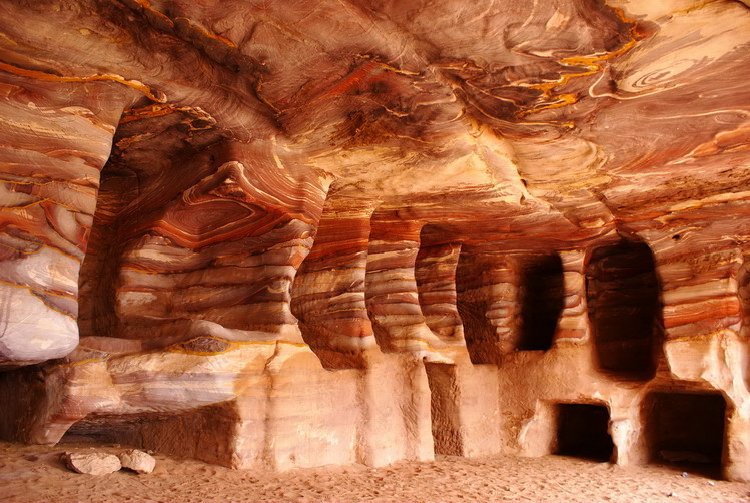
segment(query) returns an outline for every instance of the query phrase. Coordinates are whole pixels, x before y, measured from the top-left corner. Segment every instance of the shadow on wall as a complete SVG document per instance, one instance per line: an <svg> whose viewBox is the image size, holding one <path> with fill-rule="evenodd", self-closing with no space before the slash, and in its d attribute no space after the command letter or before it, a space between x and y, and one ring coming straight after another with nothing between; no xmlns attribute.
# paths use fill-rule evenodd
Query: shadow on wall
<svg viewBox="0 0 750 503"><path fill-rule="evenodd" d="M662 304L660 298L660 287L651 250L646 243L623 240L618 244L596 248L593 252L586 271L588 310L599 367L602 371L612 373L622 377L647 380L655 375L657 357L663 338Z"/></svg>
<svg viewBox="0 0 750 503"><path fill-rule="evenodd" d="M517 346L518 351L539 350L548 351L552 346L559 319L564 307L564 285L563 266L561 258L558 254L554 254L529 257L523 261L520 273L520 312L521 316Z"/></svg>
<svg viewBox="0 0 750 503"><path fill-rule="evenodd" d="M482 256L467 248L461 251L456 277L458 310L463 321L466 342L473 364L499 363L503 354L514 351L546 351L552 347L565 300L563 265L560 255L554 252L545 254Z"/></svg>
<svg viewBox="0 0 750 503"><path fill-rule="evenodd" d="M457 295L456 306L463 325L464 335L470 359L473 364L496 364L499 359L498 337L496 328L491 321L487 313L496 308L493 304L494 296L490 291L493 283L503 281L506 272L500 267L491 267L486 263L487 259L482 257L473 250L465 246L461 250L456 271L456 287Z"/></svg>

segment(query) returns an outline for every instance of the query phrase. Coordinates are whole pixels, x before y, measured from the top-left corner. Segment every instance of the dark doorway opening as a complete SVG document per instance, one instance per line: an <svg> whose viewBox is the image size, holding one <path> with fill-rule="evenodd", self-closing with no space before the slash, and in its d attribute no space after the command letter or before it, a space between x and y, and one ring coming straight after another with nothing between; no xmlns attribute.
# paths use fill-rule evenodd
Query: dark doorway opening
<svg viewBox="0 0 750 503"><path fill-rule="evenodd" d="M645 401L646 438L652 462L674 465L684 469L688 469L712 476L719 476L725 440L726 401L720 393L673 393L657 392L649 395Z"/></svg>
<svg viewBox="0 0 750 503"><path fill-rule="evenodd" d="M558 404L557 409L557 446L555 454L569 456L573 456L598 461L610 461L614 451L614 445L609 432L609 412L606 406L590 404Z"/></svg>
<svg viewBox="0 0 750 503"><path fill-rule="evenodd" d="M529 257L522 260L520 270L520 287L521 321L517 349L521 351L530 350L547 350L551 348L559 319L564 306L564 280L562 260L558 254Z"/></svg>
<svg viewBox="0 0 750 503"><path fill-rule="evenodd" d="M619 243L594 250L587 269L587 301L599 367L604 371L635 379L648 379L654 375L656 364L656 353L662 338L662 311L659 282L656 274L653 256L649 247L644 243L623 240Z"/></svg>

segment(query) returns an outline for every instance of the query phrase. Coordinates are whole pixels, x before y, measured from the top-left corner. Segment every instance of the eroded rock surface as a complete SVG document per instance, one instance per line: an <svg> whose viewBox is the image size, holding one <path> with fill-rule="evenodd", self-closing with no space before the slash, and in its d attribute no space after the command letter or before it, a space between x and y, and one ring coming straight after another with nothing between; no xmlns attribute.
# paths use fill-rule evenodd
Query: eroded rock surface
<svg viewBox="0 0 750 503"><path fill-rule="evenodd" d="M727 478L750 479L750 410L748 344L750 225L750 8L741 1L566 0L557 2L423 1L221 2L106 0L10 1L0 3L0 356L1 434L16 440L57 443L68 431L242 468L429 460L437 453L479 456L497 452L540 456L577 446L573 424L588 424L612 440L606 458L626 465L658 459L660 452L689 452L722 467ZM675 416L698 416L690 427L671 436ZM716 429L715 441L691 444L699 428Z"/></svg>

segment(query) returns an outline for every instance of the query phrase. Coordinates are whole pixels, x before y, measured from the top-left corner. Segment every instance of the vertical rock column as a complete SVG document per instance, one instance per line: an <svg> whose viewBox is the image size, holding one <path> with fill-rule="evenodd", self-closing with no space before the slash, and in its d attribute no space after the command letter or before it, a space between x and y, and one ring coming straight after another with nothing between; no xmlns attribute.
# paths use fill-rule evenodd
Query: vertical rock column
<svg viewBox="0 0 750 503"><path fill-rule="evenodd" d="M415 276L418 287L419 302L426 322L432 333L436 335L445 347L438 348L444 353L449 352L457 352L462 356L465 352L465 345L462 321L457 308L456 279L456 273L461 247L459 243L448 243L429 246L421 246L416 261Z"/></svg>
<svg viewBox="0 0 750 503"><path fill-rule="evenodd" d="M366 303L377 341L385 352L408 352L424 356L434 353L434 349L440 346L440 340L428 327L420 305L415 272L415 267L420 242L421 222L402 220L397 217L375 213L372 220L367 262L366 287Z"/></svg>
<svg viewBox="0 0 750 503"><path fill-rule="evenodd" d="M3 72L0 76L0 169L2 179L0 183L0 366L18 366L61 357L73 350L78 343L77 312L78 276L95 210L100 170L108 158L115 129L124 108L134 97L126 87L112 83L62 83L27 80Z"/></svg>
<svg viewBox="0 0 750 503"><path fill-rule="evenodd" d="M371 211L366 208L355 210L346 208L347 203L332 195L326 201L311 251L298 273L292 291L292 310L299 321L304 340L320 358L324 366L332 368L362 367L361 353L376 347L375 341L365 302L365 275Z"/></svg>
<svg viewBox="0 0 750 503"><path fill-rule="evenodd" d="M334 190L326 201L311 252L301 268L293 287L292 310L299 320L304 338L327 368L357 368L357 426L356 460L370 466L381 466L405 459L423 461L433 459L434 454L430 426L430 395L424 364L404 347L397 344L387 345L385 349L397 353L383 354L376 343L370 318L373 312L390 312L387 289L392 287L405 289L401 293L414 303L407 308L424 325L418 301L414 276L414 263L418 249L419 226L412 226L418 241L408 243L405 261L384 262L381 254L373 252L373 247L381 245L371 233L370 210L364 205L352 209L352 200ZM393 285L372 283L372 259L382 267L375 276L380 279L399 277L411 279ZM338 370L333 376L340 382L353 371ZM373 287L384 296L370 296ZM382 334L389 335L387 328L381 326ZM397 272L386 270L387 267L399 268ZM383 321L387 319L386 315L374 318Z"/></svg>
<svg viewBox="0 0 750 503"><path fill-rule="evenodd" d="M456 272L460 255L460 246L456 244L421 245L421 226L416 222L409 222L379 214L373 221L367 271L367 301L376 336L385 351L398 352L401 362L396 361L403 375L410 395L399 397L400 404L386 403L381 396L380 405L393 408L395 404L404 413L407 436L415 447L415 452L407 455L414 459L431 459L433 444L436 453L472 456L492 454L499 450L499 422L497 373L494 366L474 366L470 361L463 336L463 325L457 304ZM393 372L386 364L373 362L371 375L384 383ZM424 359L424 364L410 366L408 360L409 356ZM426 419L431 418L431 429Z"/></svg>
<svg viewBox="0 0 750 503"><path fill-rule="evenodd" d="M484 290L488 300L486 317L493 328L493 337L497 356L511 352L517 343L520 315L520 307L517 301L520 289L518 268L517 261L510 257L495 257L484 275Z"/></svg>
<svg viewBox="0 0 750 503"><path fill-rule="evenodd" d="M431 406L432 428L436 453L469 457L494 454L499 451L499 408L496 393L499 388L496 367L492 365L473 365L470 359L464 338L464 328L457 304L456 274L461 250L461 243L453 243L430 245L423 242L417 258L416 273L420 303L428 326L445 346L439 349L454 364L436 363L425 363L431 392Z"/></svg>
<svg viewBox="0 0 750 503"><path fill-rule="evenodd" d="M292 309L300 321L303 337L328 368L357 368L357 427L356 460L370 466L383 466L403 459L430 460L433 456L429 424L430 412L429 392L424 365L410 353L383 354L375 341L365 299L365 272L369 261L368 244L370 237L370 210L363 207L355 211L334 192L326 201L313 246L294 283ZM341 381L353 371L337 370L332 376Z"/></svg>
<svg viewBox="0 0 750 503"><path fill-rule="evenodd" d="M498 363L502 355L511 351L515 348L518 331L519 308L517 304L519 277L516 264L512 257L507 256L474 254L464 248L457 270L457 295L458 309L463 321L466 342L471 359L475 363Z"/></svg>
<svg viewBox="0 0 750 503"><path fill-rule="evenodd" d="M403 458L424 461L434 459L434 448L430 420L430 391L426 372L422 359L429 357L440 357L434 350L440 341L428 327L420 307L415 274L415 264L419 249L421 222L402 220L391 213L375 213L372 219L367 259L365 293L367 309L378 345L386 354L373 354L367 360L367 369L363 377L362 397L363 409L362 445L359 455L363 462L375 466L387 464Z"/></svg>
<svg viewBox="0 0 750 503"><path fill-rule="evenodd" d="M587 310L585 266L586 268L586 250L569 250L558 253L562 259L563 273L564 306L561 313L555 338L556 343L584 343L590 339L590 325Z"/></svg>
<svg viewBox="0 0 750 503"><path fill-rule="evenodd" d="M597 277L586 275L593 273L591 267L596 268L596 264L592 264L591 253L581 250L573 250L560 252L565 272L565 308L561 316L560 327L557 337L558 342L568 342L572 344L585 343L590 349L590 363L598 374L601 370L596 348L596 333L592 326L592 318L596 316L589 302L589 295L597 295ZM612 393L609 397L610 420L609 429L614 446L613 462L619 466L642 465L648 461L648 451L642 418L641 399L636 397L631 393ZM632 286L622 285L623 281L616 278L626 278L631 283L643 275L643 271L634 273L630 270L614 277L618 287L633 292ZM645 296L642 288L636 290L630 295Z"/></svg>

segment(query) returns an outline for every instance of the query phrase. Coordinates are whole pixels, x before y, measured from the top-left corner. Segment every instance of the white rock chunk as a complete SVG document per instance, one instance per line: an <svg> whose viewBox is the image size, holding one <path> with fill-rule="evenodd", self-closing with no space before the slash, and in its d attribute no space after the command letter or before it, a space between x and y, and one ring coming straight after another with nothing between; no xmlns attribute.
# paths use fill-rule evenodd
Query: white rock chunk
<svg viewBox="0 0 750 503"><path fill-rule="evenodd" d="M101 452L74 453L66 452L63 458L68 468L77 473L95 475L104 475L118 471L121 467L121 463L117 456Z"/></svg>
<svg viewBox="0 0 750 503"><path fill-rule="evenodd" d="M151 455L139 450L133 449L134 450L129 450L119 454L119 460L123 468L129 469L140 474L145 474L150 473L154 470L156 461Z"/></svg>

